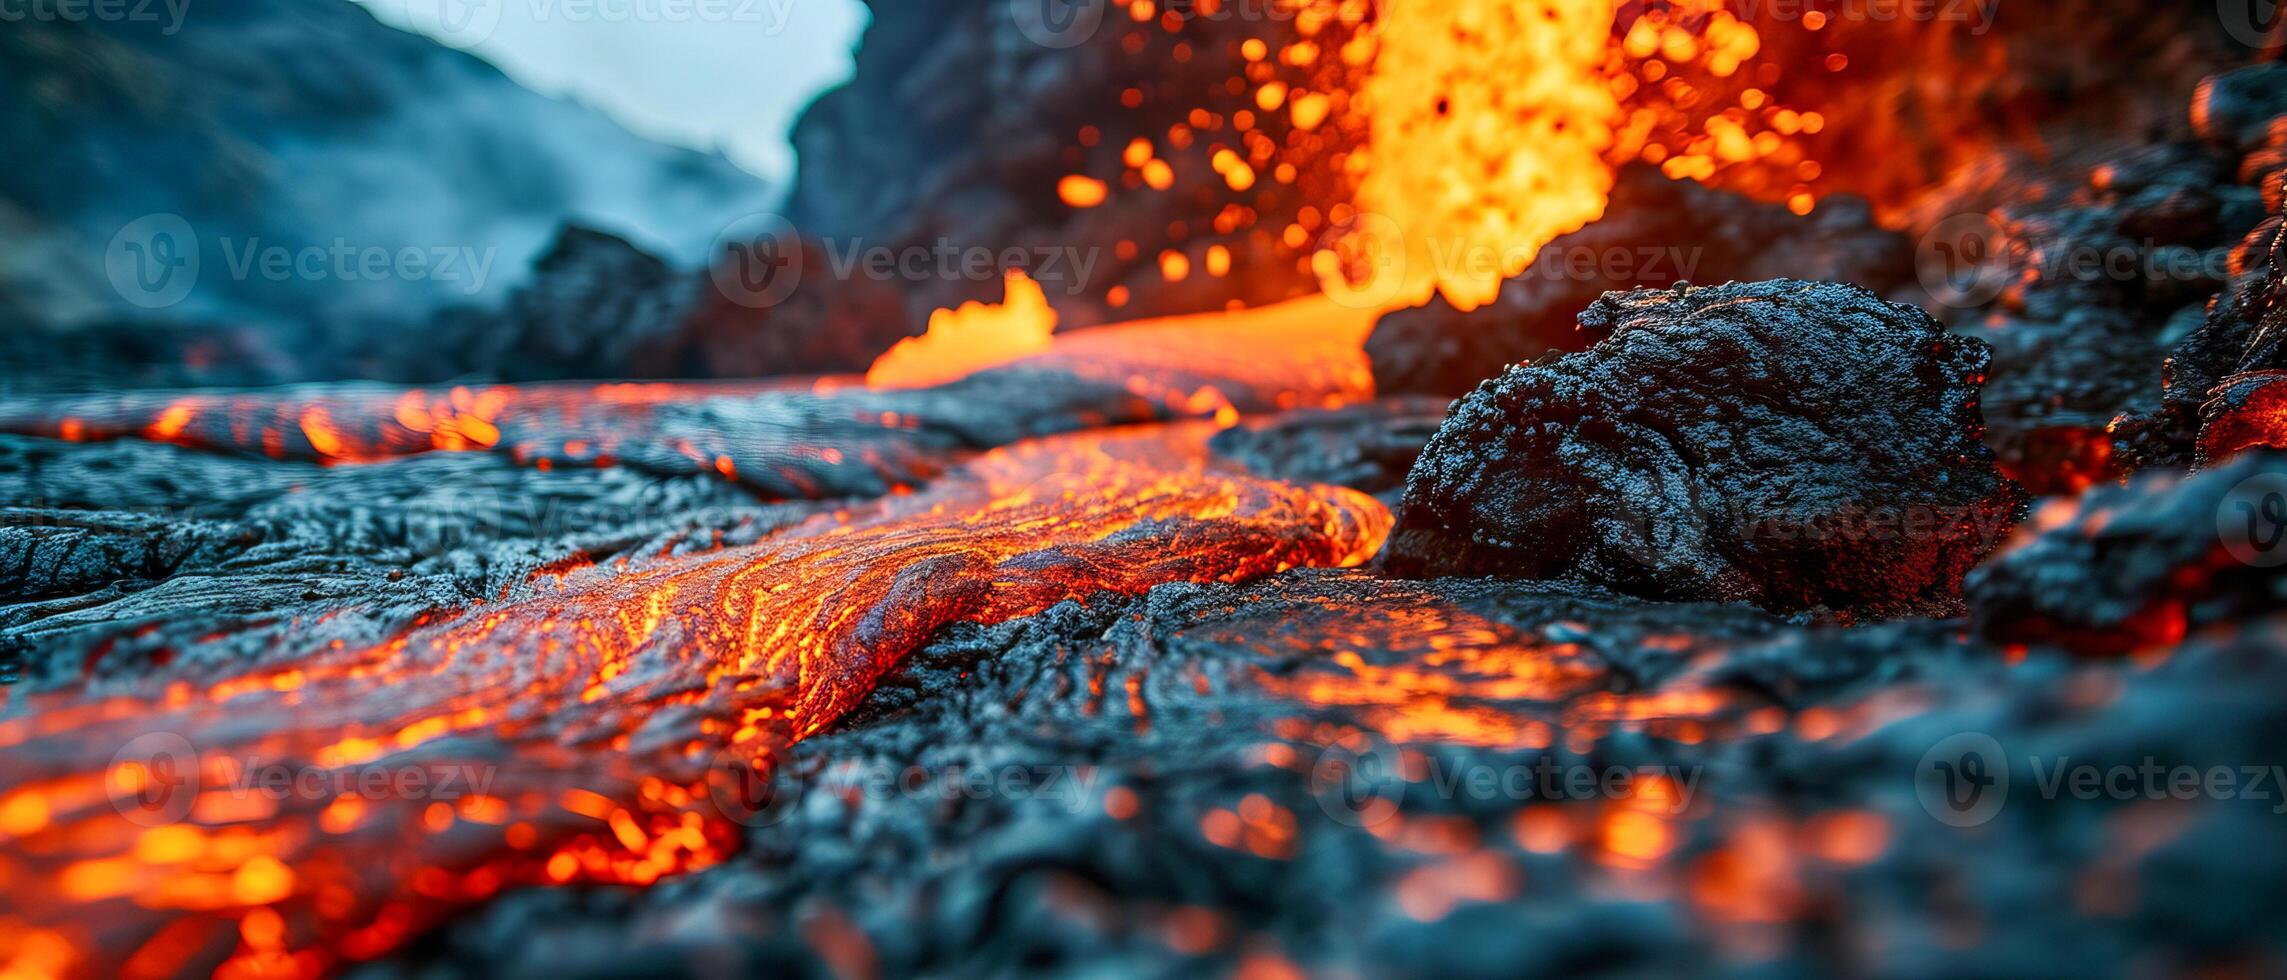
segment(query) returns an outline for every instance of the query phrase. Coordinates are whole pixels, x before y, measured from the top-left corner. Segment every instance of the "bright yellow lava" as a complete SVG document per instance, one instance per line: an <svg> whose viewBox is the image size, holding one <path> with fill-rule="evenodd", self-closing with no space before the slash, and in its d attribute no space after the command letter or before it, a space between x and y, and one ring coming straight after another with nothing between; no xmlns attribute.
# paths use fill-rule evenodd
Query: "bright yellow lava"
<svg viewBox="0 0 2287 980"><path fill-rule="evenodd" d="M1436 288L1457 306L1468 310L1492 301L1502 280L1524 270L1542 244L1600 217L1614 176L1604 157L1620 107L1603 73L1615 10L1611 0L1445 0L1439 3L1392 5L1375 27L1376 59L1354 107L1370 121L1370 142L1349 164L1362 175L1356 194L1358 217L1344 257L1322 252L1313 265L1331 294L1385 305L1418 303ZM1363 281L1338 274L1344 262L1367 273Z"/></svg>

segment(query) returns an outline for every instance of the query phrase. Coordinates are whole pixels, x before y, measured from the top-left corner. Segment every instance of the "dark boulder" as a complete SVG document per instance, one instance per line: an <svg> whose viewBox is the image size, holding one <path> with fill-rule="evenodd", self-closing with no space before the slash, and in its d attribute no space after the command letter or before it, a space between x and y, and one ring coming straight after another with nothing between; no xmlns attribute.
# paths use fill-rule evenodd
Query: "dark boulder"
<svg viewBox="0 0 2287 980"><path fill-rule="evenodd" d="M1978 396L1990 356L1981 342L1948 334L1924 313L1843 284L1778 281L1608 294L1581 315L1581 329L1609 336L1591 350L1512 368L1458 402L1412 474L1383 568L1394 576L1486 575L1588 581L1654 599L1748 601L1786 614L1824 608L1851 615L1888 616L1956 606L1961 576L1993 546L2024 507L2024 491L2003 477L1983 443Z"/></svg>
<svg viewBox="0 0 2287 980"><path fill-rule="evenodd" d="M1576 330L1575 315L1607 290L1665 287L1677 281L1750 281L1782 277L1849 282L1884 293L1912 277L1912 252L1906 238L1875 225L1868 205L1853 197L1830 197L1810 216L1796 216L1784 206L1665 177L1653 167L1631 166L1620 172L1603 219L1549 243L1523 273L1506 281L1493 303L1465 313L1439 295L1421 307L1390 313L1377 324L1367 346L1380 392L1458 396L1510 364L1526 362L1550 351L1578 351L1599 339Z"/></svg>

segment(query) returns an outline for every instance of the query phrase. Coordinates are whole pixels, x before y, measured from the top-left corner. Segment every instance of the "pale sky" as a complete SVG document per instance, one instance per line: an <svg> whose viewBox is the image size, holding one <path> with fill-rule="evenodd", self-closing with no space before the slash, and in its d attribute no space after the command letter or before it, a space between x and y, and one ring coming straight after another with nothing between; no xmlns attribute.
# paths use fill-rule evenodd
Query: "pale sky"
<svg viewBox="0 0 2287 980"><path fill-rule="evenodd" d="M528 88L593 106L645 137L700 149L720 149L732 162L778 183L791 177L793 158L787 137L799 110L820 92L850 75L851 56L868 16L859 0L357 0L387 24L424 32L483 57Z"/></svg>

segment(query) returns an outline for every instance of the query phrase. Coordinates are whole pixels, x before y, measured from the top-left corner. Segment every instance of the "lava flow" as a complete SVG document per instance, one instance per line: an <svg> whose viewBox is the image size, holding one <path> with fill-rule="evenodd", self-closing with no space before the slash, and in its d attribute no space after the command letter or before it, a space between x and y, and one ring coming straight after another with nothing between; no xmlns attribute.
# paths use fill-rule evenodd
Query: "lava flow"
<svg viewBox="0 0 2287 980"><path fill-rule="evenodd" d="M909 650L950 621L1000 621L1101 592L1136 593L1169 580L1232 581L1302 566L1358 564L1377 550L1390 518L1382 505L1349 490L1279 484L1213 470L1204 460L1208 427L1192 425L1065 437L987 454L923 492L821 517L764 543L703 556L562 569L535 578L521 602L436 614L439 621L373 650L323 649L222 679L184 680L54 711L20 702L0 729L13 783L0 796L8 900L0 930L14 948L54 948L69 971L163 973L228 957L234 965L324 968L332 949L355 958L381 952L440 911L519 881L643 881L717 860L729 830L707 793L707 774L769 768L773 749L831 723ZM420 773L439 801L362 788L357 772ZM442 792L454 774L472 774L452 794ZM266 773L296 774L273 792ZM117 757L92 747L130 745Z"/></svg>
<svg viewBox="0 0 2287 980"><path fill-rule="evenodd" d="M1210 416L1372 397L1359 346L1367 317L1317 300L1243 314L1179 319L1066 335L1048 351L974 376L987 397L953 387L904 392L805 384L764 385L724 404L759 417L767 452L819 461L897 447L934 459L927 488L816 516L762 543L694 556L635 556L597 565L577 555L547 566L498 606L433 610L412 632L380 646L282 650L259 666L185 671L129 687L9 698L0 739L13 764L0 794L0 881L9 884L0 935L63 972L167 973L215 963L309 971L385 951L445 910L517 882L642 881L715 862L729 847L742 799L722 784L767 772L779 748L834 721L907 652L947 622L1004 620L1098 593L1139 593L1167 581L1235 581L1298 567L1356 565L1378 551L1391 519L1383 505L1355 491L1264 481L1213 468L1204 445L1215 428L1197 422L1033 440L971 458L932 433L991 443L972 416L1026 411L998 388L1047 390L1036 417L1000 420L993 431L1049 433L1124 421ZM322 438L292 455L337 464L431 450L504 450L519 459L572 432L622 451L709 459L667 415L704 408L721 387L609 386L399 392L376 388L37 401L16 407L9 426L93 438L134 437L247 451L278 445L277 420L325 414L364 436L355 455ZM483 422L491 437L447 444L415 437ZM415 775L433 794L361 782L371 774Z"/></svg>

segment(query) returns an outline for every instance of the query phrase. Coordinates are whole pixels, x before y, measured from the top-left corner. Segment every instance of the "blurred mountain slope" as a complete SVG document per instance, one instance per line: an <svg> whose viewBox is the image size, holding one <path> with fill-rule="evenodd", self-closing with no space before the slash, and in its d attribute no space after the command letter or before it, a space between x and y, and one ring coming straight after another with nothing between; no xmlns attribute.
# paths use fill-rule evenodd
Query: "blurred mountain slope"
<svg viewBox="0 0 2287 980"><path fill-rule="evenodd" d="M483 60L384 25L349 0L237 0L189 7L178 29L163 12L115 23L19 21L0 34L0 143L11 150L0 184L0 386L10 390L67 383L221 383L331 377L407 378L493 373L497 366L454 356L423 325L447 306L497 306L567 219L608 230L681 264L696 265L726 222L775 202L775 190L717 156L645 141L589 108L526 91ZM193 231L199 263L195 286L174 303L121 284L120 236L154 213L180 215ZM262 263L277 253L294 260L282 273ZM416 273L396 261L409 250L420 259Z"/></svg>

